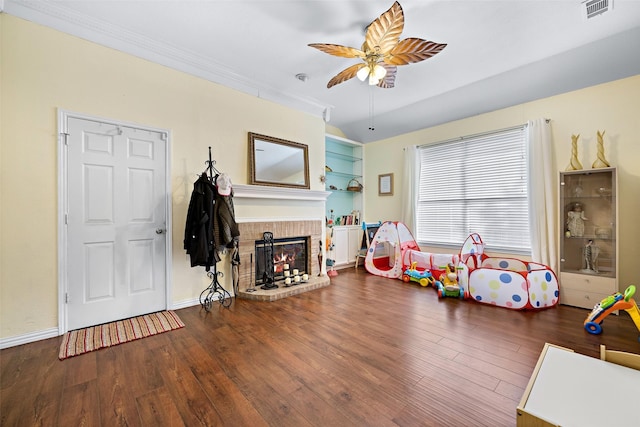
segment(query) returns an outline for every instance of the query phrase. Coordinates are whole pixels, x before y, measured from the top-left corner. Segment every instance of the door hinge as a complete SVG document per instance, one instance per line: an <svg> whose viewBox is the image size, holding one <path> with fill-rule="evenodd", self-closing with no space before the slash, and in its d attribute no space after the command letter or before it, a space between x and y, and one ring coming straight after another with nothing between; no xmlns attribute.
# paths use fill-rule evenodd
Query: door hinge
<svg viewBox="0 0 640 427"><path fill-rule="evenodd" d="M68 213L65 213L64 216L64 224L67 225L68 225Z"/></svg>
<svg viewBox="0 0 640 427"><path fill-rule="evenodd" d="M64 133L61 133L61 134L63 137L64 141L64 145L67 146L68 146L68 139L69 135L70 134L62 132Z"/></svg>
<svg viewBox="0 0 640 427"><path fill-rule="evenodd" d="M161 139L166 142L168 137L168 136L166 132L162 132L161 135Z"/></svg>
<svg viewBox="0 0 640 427"><path fill-rule="evenodd" d="M68 293L65 293L65 297L64 299L65 301L63 302L68 303L69 303L69 297Z"/></svg>

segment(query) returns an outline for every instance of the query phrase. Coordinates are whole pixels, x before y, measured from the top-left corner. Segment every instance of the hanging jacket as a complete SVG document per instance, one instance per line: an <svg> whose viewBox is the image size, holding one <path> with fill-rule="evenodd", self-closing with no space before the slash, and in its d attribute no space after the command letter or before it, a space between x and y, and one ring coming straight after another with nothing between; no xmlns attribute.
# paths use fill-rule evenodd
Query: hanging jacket
<svg viewBox="0 0 640 427"><path fill-rule="evenodd" d="M213 233L214 209L216 191L214 186L206 174L202 174L194 184L194 188L190 200L185 228L184 248L190 256L191 263L191 267L200 266L205 266L208 272L211 266L216 262L215 258L218 257L215 245Z"/></svg>
<svg viewBox="0 0 640 427"><path fill-rule="evenodd" d="M234 248L234 240L236 244L240 234L238 226L235 220L234 206L232 197L233 193L227 196L223 196L216 191L214 211L214 240L217 248Z"/></svg>

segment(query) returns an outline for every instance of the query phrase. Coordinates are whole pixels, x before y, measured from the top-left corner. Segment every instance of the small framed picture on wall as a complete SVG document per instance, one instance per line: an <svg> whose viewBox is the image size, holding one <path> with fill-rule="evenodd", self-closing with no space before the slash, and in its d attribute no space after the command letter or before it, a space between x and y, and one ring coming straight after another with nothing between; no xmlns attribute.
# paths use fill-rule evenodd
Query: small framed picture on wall
<svg viewBox="0 0 640 427"><path fill-rule="evenodd" d="M394 184L393 179L393 172L388 174L380 174L378 177L378 196L393 196L393 188Z"/></svg>

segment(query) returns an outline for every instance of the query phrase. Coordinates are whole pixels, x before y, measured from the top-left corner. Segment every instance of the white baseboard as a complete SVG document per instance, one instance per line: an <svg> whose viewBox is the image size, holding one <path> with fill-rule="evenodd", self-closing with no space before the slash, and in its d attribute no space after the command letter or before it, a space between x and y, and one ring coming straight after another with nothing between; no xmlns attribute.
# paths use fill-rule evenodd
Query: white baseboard
<svg viewBox="0 0 640 427"><path fill-rule="evenodd" d="M193 298L195 299L189 299L176 302L173 302L170 309L174 310L191 307L192 306L199 305L200 303L198 298Z"/></svg>
<svg viewBox="0 0 640 427"><path fill-rule="evenodd" d="M0 349L3 349L30 343L41 340L52 338L59 336L59 331L57 327L43 330L6 338L0 338Z"/></svg>
<svg viewBox="0 0 640 427"><path fill-rule="evenodd" d="M172 304L170 310L174 310L191 307L192 306L200 305L200 301L198 297L193 299L189 299L176 302ZM218 298L219 292L216 292L212 298L215 303L219 302ZM234 296L232 292L230 297L234 298Z"/></svg>
<svg viewBox="0 0 640 427"><path fill-rule="evenodd" d="M57 327L38 331L32 332L17 336L4 338L0 338L0 349L3 349L34 342L45 339L53 338L59 336L59 331ZM200 305L199 298L194 298L173 303L170 309L174 310ZM213 299L217 302L217 299Z"/></svg>

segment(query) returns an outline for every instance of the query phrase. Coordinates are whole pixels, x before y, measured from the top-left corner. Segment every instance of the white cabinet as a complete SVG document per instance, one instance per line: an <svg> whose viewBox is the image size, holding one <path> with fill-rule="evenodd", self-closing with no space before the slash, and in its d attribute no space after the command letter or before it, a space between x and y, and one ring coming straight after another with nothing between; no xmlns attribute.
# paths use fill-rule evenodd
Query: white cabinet
<svg viewBox="0 0 640 427"><path fill-rule="evenodd" d="M333 230L333 242L334 248L333 248L335 260L335 267L346 264L348 261L348 240L349 235L348 230L346 227L335 226Z"/></svg>
<svg viewBox="0 0 640 427"><path fill-rule="evenodd" d="M335 226L333 229L333 242L334 246L333 253L328 255L335 258L335 268L354 266L357 254L360 248L362 236L362 230L360 226Z"/></svg>
<svg viewBox="0 0 640 427"><path fill-rule="evenodd" d="M354 266L356 258L360 248L363 232L360 226L355 227L349 227L349 232L348 255L348 261L350 265Z"/></svg>

